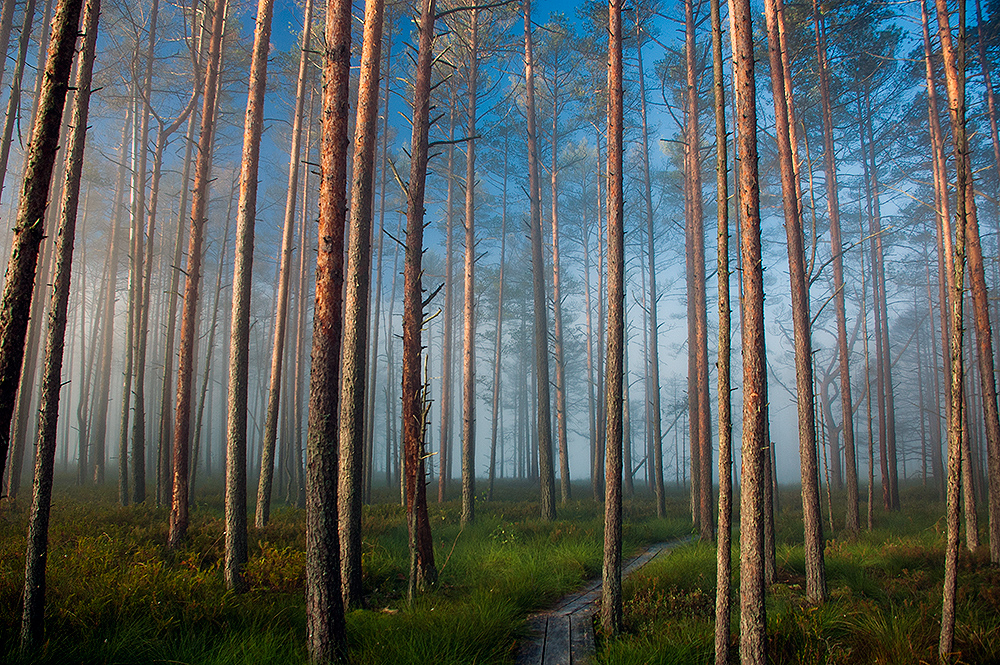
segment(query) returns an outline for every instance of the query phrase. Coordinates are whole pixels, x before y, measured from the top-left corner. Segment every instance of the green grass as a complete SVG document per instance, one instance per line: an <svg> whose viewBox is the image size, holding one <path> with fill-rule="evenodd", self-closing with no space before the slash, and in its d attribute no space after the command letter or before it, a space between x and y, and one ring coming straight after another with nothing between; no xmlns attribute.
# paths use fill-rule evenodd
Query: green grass
<svg viewBox="0 0 1000 665"><path fill-rule="evenodd" d="M936 662L943 575L943 506L915 487L903 499L905 513L877 516L876 528L853 539L828 538L825 554L829 601L820 607L806 601L800 506L793 505L797 496L783 496L783 510L776 525L776 580L767 597L768 662L808 665L873 664L898 665ZM715 547L694 543L654 561L625 583L624 634L601 645L598 662L607 665L714 662ZM959 564L958 622L955 645L958 663L1000 663L1000 569L990 565L985 546L973 556L963 551ZM738 643L738 578L733 603L731 649L735 655ZM738 574L738 550L733 548L734 572Z"/></svg>
<svg viewBox="0 0 1000 665"><path fill-rule="evenodd" d="M222 581L223 537L222 498L217 487L198 497L186 540L177 551L165 548L168 511L147 505L118 508L113 488L61 490L54 495L47 576L46 641L36 663L289 663L305 661L304 563L304 512L277 506L267 529L250 535L249 593L235 594L226 590ZM526 614L547 605L600 572L603 535L603 506L587 499L560 506L558 521L542 522L531 487L504 487L503 495L528 500L479 503L476 524L461 528L457 502L431 505L430 514L440 579L437 587L410 606L406 601L407 543L403 509L388 501L364 508L363 580L368 609L353 611L347 617L349 652L353 663L512 663L516 639L523 634ZM14 662L21 608L27 505L0 505L0 662ZM651 500L638 499L626 505L625 550L690 533L685 499L677 497L672 506L674 519L656 520Z"/></svg>

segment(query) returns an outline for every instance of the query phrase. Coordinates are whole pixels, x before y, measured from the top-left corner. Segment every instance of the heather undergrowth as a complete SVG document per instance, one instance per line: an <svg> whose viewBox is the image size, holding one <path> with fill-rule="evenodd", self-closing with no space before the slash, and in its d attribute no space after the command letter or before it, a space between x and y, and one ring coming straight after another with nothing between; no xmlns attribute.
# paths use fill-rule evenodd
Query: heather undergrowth
<svg viewBox="0 0 1000 665"><path fill-rule="evenodd" d="M187 537L177 550L166 549L168 509L147 505L118 508L113 489L69 489L56 492L53 505L47 578L46 641L34 663L288 663L305 661L304 553L304 511L278 506L267 529L250 533L250 558L246 571L251 591L238 595L225 590L221 568L224 544L221 490L217 486L198 496ZM603 532L603 506L587 499L561 506L557 522L540 521L538 505L530 500L533 488L512 486L502 493L520 501L480 502L475 524L462 528L457 501L429 507L440 579L436 588L410 605L406 600L407 543L403 509L386 501L364 509L363 570L367 608L348 614L349 655L354 663L510 663L528 612L545 606L600 572ZM0 505L0 660L14 663L21 604L27 505ZM655 520L652 501L638 499L626 505L626 550L690 532L685 498L677 496L671 508L675 519Z"/></svg>
<svg viewBox="0 0 1000 665"><path fill-rule="evenodd" d="M768 662L783 664L819 665L936 663L943 575L943 506L917 487L904 496L904 513L876 514L875 528L850 539L826 525L828 538L825 553L829 601L819 607L806 601L801 518L795 495L786 494L777 520L776 577L767 598ZM617 639L603 641L598 661L605 665L647 664L652 665L714 663L715 547L694 542L650 563L625 583L624 634ZM986 546L973 554L963 551L959 564L958 621L955 644L955 663L1000 663L1000 569L990 564ZM731 646L734 662L738 662L738 548L732 552L735 573Z"/></svg>

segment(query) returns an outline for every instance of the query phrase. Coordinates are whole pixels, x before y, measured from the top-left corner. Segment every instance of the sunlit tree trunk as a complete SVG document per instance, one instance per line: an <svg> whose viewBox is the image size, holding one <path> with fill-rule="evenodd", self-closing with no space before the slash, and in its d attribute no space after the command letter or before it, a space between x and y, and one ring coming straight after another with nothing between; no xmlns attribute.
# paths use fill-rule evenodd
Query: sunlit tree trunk
<svg viewBox="0 0 1000 665"><path fill-rule="evenodd" d="M57 233L53 287L50 302L41 390L32 501L25 558L26 567L20 647L23 655L30 655L43 643L45 579L48 544L48 532L60 391L62 387L62 366L73 253L90 95L91 75L96 47L100 0L89 0L84 11L84 40L78 63L69 150L66 157L65 181L62 197L62 211ZM50 96L65 97L77 33L81 1L60 2L54 19L49 61L46 67L46 84L43 90ZM47 119L44 111L47 100L43 98L39 125ZM58 108L58 114L49 117L61 118L63 109ZM44 142L37 131L32 138Z"/></svg>
<svg viewBox="0 0 1000 665"><path fill-rule="evenodd" d="M956 616L957 563L959 543L959 491L961 487L961 454L965 416L963 339L964 274L966 258L967 196L971 192L966 127L965 82L965 0L958 1L958 43L953 45L949 11L946 0L935 0L943 58L956 168L955 233L953 248L953 280L951 285L950 312L951 333L950 342L950 411L948 415L948 446L945 566L944 570L943 603L938 653L941 663L951 662Z"/></svg>
<svg viewBox="0 0 1000 665"><path fill-rule="evenodd" d="M169 547L176 547L185 534L188 523L189 499L189 454L193 372L195 361L194 352L199 291L201 276L202 250L209 192L209 184L218 78L226 0L215 0L210 45L203 97L200 132L192 198L188 252L178 365L178 376L173 443L173 486L168 541Z"/></svg>
<svg viewBox="0 0 1000 665"><path fill-rule="evenodd" d="M757 121L752 22L749 0L734 0L730 5L730 19L734 46L733 63L737 112L739 214L741 231L743 391L742 467L740 501L740 657L742 665L758 665L766 662L765 627L763 533L764 454L766 425L766 369L764 341L763 278L761 255L757 137Z"/></svg>
<svg viewBox="0 0 1000 665"><path fill-rule="evenodd" d="M533 302L534 306L534 335L537 400L536 404L537 414L538 457L541 495L541 515L544 520L554 520L556 515L549 388L548 339L548 327L541 226L541 200L535 112L534 65L531 25L531 0L524 0L523 7L524 16L526 101L530 209L530 224Z"/></svg>
<svg viewBox="0 0 1000 665"><path fill-rule="evenodd" d="M306 599L307 641L310 660L316 664L342 659L346 651L344 610L340 574L340 547L338 529L338 437L343 273L347 170L349 77L351 45L351 4L345 0L328 0L323 65L322 128L320 155L321 171L318 238L307 444L306 505Z"/></svg>
<svg viewBox="0 0 1000 665"><path fill-rule="evenodd" d="M475 235L476 147L477 85L479 57L478 34L478 9L472 8L470 15L468 54L467 143L465 201L465 234L463 332L463 390L462 413L462 505L461 520L464 525L475 520L475 375L475 279L476 239ZM568 466L564 469L563 490L564 500L568 498ZM554 236L556 225L554 216Z"/></svg>
<svg viewBox="0 0 1000 665"><path fill-rule="evenodd" d="M608 197L608 278L607 379L606 480L602 580L601 623L606 635L615 635L621 630L622 610L622 479L623 407L625 288L623 168L623 112L622 7L621 0L609 0L608 74L607 79L608 103L607 119L608 135L607 185Z"/></svg>
<svg viewBox="0 0 1000 665"><path fill-rule="evenodd" d="M454 78L450 78L449 117L447 136L447 163L445 176L447 189L445 204L445 262L441 365L440 409L437 501L444 502L451 479L453 419L452 392L454 365L453 359L454 325L454 200L455 196L454 151L454 144L457 110L457 86Z"/></svg>
<svg viewBox="0 0 1000 665"><path fill-rule="evenodd" d="M362 606L362 535L361 531L364 467L365 406L371 265L371 234L373 219L373 191L378 121L380 67L384 0L366 0L363 49L359 75L358 106L355 128L350 210L350 234L347 258L344 335L343 339L339 442L338 518L340 530L342 588L345 608Z"/></svg>

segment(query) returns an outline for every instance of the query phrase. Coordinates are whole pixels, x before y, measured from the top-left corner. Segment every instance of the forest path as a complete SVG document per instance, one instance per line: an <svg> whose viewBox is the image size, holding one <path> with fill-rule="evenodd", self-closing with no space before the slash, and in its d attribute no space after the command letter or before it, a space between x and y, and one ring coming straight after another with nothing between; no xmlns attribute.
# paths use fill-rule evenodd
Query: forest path
<svg viewBox="0 0 1000 665"><path fill-rule="evenodd" d="M531 615L528 619L530 636L519 645L516 665L590 665L596 652L593 625L593 616L602 591L602 582L599 577L590 581L581 589L562 598L550 609ZM657 556L691 541L692 536L650 545L640 554L629 560L623 568L623 578L637 571Z"/></svg>

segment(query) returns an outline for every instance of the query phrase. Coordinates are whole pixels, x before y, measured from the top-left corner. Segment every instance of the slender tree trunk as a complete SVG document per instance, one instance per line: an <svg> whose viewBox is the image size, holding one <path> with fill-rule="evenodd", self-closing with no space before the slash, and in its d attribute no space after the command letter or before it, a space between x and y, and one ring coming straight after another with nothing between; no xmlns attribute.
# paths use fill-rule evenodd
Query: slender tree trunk
<svg viewBox="0 0 1000 665"><path fill-rule="evenodd" d="M84 43L79 57L69 150L67 154L61 216L56 240L54 281L50 302L41 390L32 502L29 523L20 647L23 655L30 655L42 644L44 627L45 568L47 559L49 522L60 392L62 385L62 365L79 194L90 96L91 74L95 53L100 0L89 0L84 11ZM50 52L54 59L62 56L58 62L60 68L46 66L46 88L52 94L52 81L64 71L63 87L68 78L77 32L81 2L60 3L55 17ZM44 113L39 116L40 124L46 120ZM65 86L60 94L65 97Z"/></svg>
<svg viewBox="0 0 1000 665"><path fill-rule="evenodd" d="M622 610L622 480L623 406L625 287L623 165L623 85L621 0L608 0L609 26L607 87L608 97L608 159L607 163L608 219L608 282L607 379L606 480L602 582L601 623L606 634L615 635L621 630Z"/></svg>
<svg viewBox="0 0 1000 665"><path fill-rule="evenodd" d="M265 418L260 470L255 519L255 528L262 529L268 522L270 510L271 488L274 470L274 453L277 430L287 317L293 236L297 197L302 128L312 22L312 0L306 2L298 73L289 162L289 171L283 228L274 336L272 347L268 400ZM249 319L248 301L245 316Z"/></svg>
<svg viewBox="0 0 1000 665"><path fill-rule="evenodd" d="M649 365L648 388L650 394L647 400L651 421L650 426L653 445L651 450L652 460L647 455L647 473L651 474L658 518L665 516L665 499L663 483L662 440L662 423L658 347L658 299L656 281L656 260L651 181L649 159L649 142L647 118L647 106L641 41L637 50L642 138L642 145L644 200L646 219L649 283L648 318L648 361Z"/></svg>
<svg viewBox="0 0 1000 665"><path fill-rule="evenodd" d="M805 528L805 555L808 598L813 602L822 602L826 596L822 527L818 486L818 468L816 452L815 407L813 396L813 371L810 332L810 320L801 219L801 200L796 183L792 137L792 119L788 104L792 96L786 86L788 82L781 53L780 27L781 17L780 0L768 0L765 4L768 35L768 48L777 127L776 131L781 170L785 226L787 237L795 348L799 443L801 462L803 517Z"/></svg>
<svg viewBox="0 0 1000 665"><path fill-rule="evenodd" d="M951 662L954 636L959 536L959 491L961 487L961 451L965 418L963 337L964 276L966 255L967 195L971 191L966 131L965 78L965 1L959 0L958 43L953 46L949 12L945 0L935 0L948 96L949 117L951 121L956 169L956 201L953 277L950 302L951 324L950 353L951 366L950 381L950 411L948 415L948 448L946 520L947 530L939 658L942 663Z"/></svg>
<svg viewBox="0 0 1000 665"><path fill-rule="evenodd" d="M226 506L226 529L224 574L227 587L240 592L248 588L242 572L247 560L247 428L250 302L257 207L257 190L268 60L273 12L273 0L259 0L258 5L251 63L240 176L233 281L227 415ZM276 425L278 391L280 387L280 369L287 304L289 256L293 214L288 214L286 201L278 301L276 316L274 353L272 357L271 390L275 403L269 401L264 436ZM302 95L296 94L296 122L301 123ZM295 135L290 170L295 171L297 139ZM288 198L294 206L294 184L290 176ZM272 435L269 448L266 440L262 461L274 448ZM300 62L300 79L297 93L302 91L303 52ZM303 29L308 34L311 27L308 15ZM265 472L262 464L262 481Z"/></svg>
<svg viewBox="0 0 1000 665"><path fill-rule="evenodd" d="M497 303L497 318L494 349L494 373L492 387L492 419L489 476L487 495L487 501L492 501L496 468L496 461L498 426L498 419L500 412L500 397L502 334L504 294L504 274L506 250L507 226L507 194L509 145L510 129L505 132L505 141L503 159L503 179L501 209L501 227L500 234L501 240ZM503 468L504 453L501 449L501 468ZM587 291L588 315L589 321L589 287Z"/></svg>
<svg viewBox="0 0 1000 665"><path fill-rule="evenodd" d="M454 240L454 135L457 115L456 86L454 79L450 79L449 108L449 119L447 135L447 150L445 218L446 231L443 320L442 332L441 373L438 472L438 502L444 502L451 478L452 460L452 442L453 422L452 389L454 365L452 357L454 336L454 284L453 280Z"/></svg>
<svg viewBox="0 0 1000 665"><path fill-rule="evenodd" d="M749 0L735 0L730 6L730 19L734 45L734 72L737 119L743 299L742 305L743 390L744 394L742 442L740 553L740 600L741 620L740 658L743 665L753 665L766 663L765 628L763 532L764 455L766 424L766 368L764 343L763 282L761 255L758 166L756 137L757 122L752 23Z"/></svg>
<svg viewBox="0 0 1000 665"><path fill-rule="evenodd" d="M170 272L170 280L167 288L168 300L166 319L166 331L160 411L159 437L157 455L157 500L159 506L167 502L171 495L171 445L172 439L171 416L171 396L172 374L177 323L176 316L185 226L183 212L186 208L194 132L196 118L194 112L189 117L185 143L185 150L180 190L180 201L177 232ZM193 99L196 105L198 92L194 92Z"/></svg>
<svg viewBox="0 0 1000 665"><path fill-rule="evenodd" d="M462 454L462 524L469 524L475 520L475 400L475 337L476 331L475 308L475 266L476 240L475 235L476 145L477 86L479 52L478 47L478 9L474 8L470 12L467 117L467 137L465 219L463 373ZM565 470L563 497L568 499L568 465Z"/></svg>
<svg viewBox="0 0 1000 665"><path fill-rule="evenodd" d="M46 59L37 120L34 124L25 162L24 179L16 216L11 254L0 304L0 464L6 461L10 440L10 427L25 351L25 341L35 282L37 261L45 230L43 222L60 133L62 117L72 64L82 1L78 0L62 0L59 4L50 46L50 57ZM9 495L17 485L15 459L8 489ZM0 478L4 469L0 465Z"/></svg>
<svg viewBox="0 0 1000 665"><path fill-rule="evenodd" d="M365 400L367 361L371 264L371 234L373 223L373 190L378 127L379 83L384 5L383 0L366 0L363 48L359 78L358 107L355 129L350 211L350 233L347 262L339 433L340 456L338 511L340 531L342 588L345 608L362 607L362 510L364 466Z"/></svg>
<svg viewBox="0 0 1000 665"><path fill-rule="evenodd" d="M561 503L566 504L570 500L571 492L569 470L566 406L566 388L563 331L560 259L559 243L558 168L558 141L559 91L558 68L554 64L551 88L552 106L550 184L552 240L553 326L553 351L555 366L555 398L560 476Z"/></svg>
<svg viewBox="0 0 1000 665"><path fill-rule="evenodd" d="M853 411L848 352L844 278L839 197L833 128L829 65L827 57L825 23L820 12L818 0L813 1L813 19L818 61L824 144L824 163L833 265L835 309L837 324L837 337L844 444L847 495L845 529L850 532L857 532L860 528L859 503L855 434L852 417Z"/></svg>
<svg viewBox="0 0 1000 665"><path fill-rule="evenodd" d="M713 61L713 89L716 130L717 262L719 326L718 351L719 480L718 509L716 613L715 620L715 665L728 665L731 624L733 468L731 382L731 320L730 297L728 167L721 17L719 0L710 0ZM657 414L656 419L657 431L659 426Z"/></svg>
<svg viewBox="0 0 1000 665"><path fill-rule="evenodd" d="M214 117L218 88L217 84L221 54L222 35L225 16L226 0L215 0L214 5L210 47L203 96L201 123L192 199L188 253L178 366L178 375L173 444L173 475L172 502L168 538L168 545L175 549L184 536L188 525L189 495L188 477L192 387L195 360L194 352L199 291L202 267L202 248L209 194L209 182L214 132Z"/></svg>
<svg viewBox="0 0 1000 665"><path fill-rule="evenodd" d="M541 231L541 198L538 165L537 135L535 115L534 66L531 25L531 0L524 0L526 106L529 173L531 258L532 264L532 283L534 310L534 338L536 367L538 458L541 494L541 515L543 520L554 520L556 516L549 388L548 327Z"/></svg>
<svg viewBox="0 0 1000 665"><path fill-rule="evenodd" d="M15 0L4 0L0 14L0 53L3 57L5 63L9 48L9 42L12 29L16 2ZM0 67L0 86L2 88L3 74L5 67Z"/></svg>
<svg viewBox="0 0 1000 665"><path fill-rule="evenodd" d="M413 98L410 177L407 189L407 218L404 268L402 382L402 410L406 505L410 551L410 569L409 592L410 597L434 584L437 575L427 510L424 459L424 447L426 432L427 385L421 376L421 332L425 302L421 280L422 265L425 187L428 152L429 110L436 5L435 0L423 0L419 24L419 41Z"/></svg>

